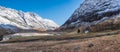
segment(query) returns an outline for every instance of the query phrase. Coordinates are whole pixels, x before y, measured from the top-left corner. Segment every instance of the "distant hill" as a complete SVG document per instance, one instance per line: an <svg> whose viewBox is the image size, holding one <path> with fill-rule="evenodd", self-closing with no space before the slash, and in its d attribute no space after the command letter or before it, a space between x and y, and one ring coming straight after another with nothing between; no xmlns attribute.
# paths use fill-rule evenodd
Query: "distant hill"
<svg viewBox="0 0 120 52"><path fill-rule="evenodd" d="M36 29L41 31L52 30L53 30L59 27L54 21L47 19L45 19L36 14L37 13L27 12L19 11L14 9L8 8L1 6L0 7L0 30L1 28L0 32L2 32L2 30L4 30L5 28L5 31L9 30L15 32L19 31L19 29ZM2 34L2 33L0 33L1 36Z"/></svg>

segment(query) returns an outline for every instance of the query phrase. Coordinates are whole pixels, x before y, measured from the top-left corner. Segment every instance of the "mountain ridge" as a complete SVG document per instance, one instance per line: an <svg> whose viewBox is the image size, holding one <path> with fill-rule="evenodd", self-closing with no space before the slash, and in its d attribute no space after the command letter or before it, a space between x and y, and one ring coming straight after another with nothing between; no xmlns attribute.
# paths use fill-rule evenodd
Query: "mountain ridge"
<svg viewBox="0 0 120 52"><path fill-rule="evenodd" d="M9 29L14 31L14 29L11 29L14 27L11 27L12 24L12 26L15 26L21 29L37 29L41 31L52 30L53 30L59 27L59 25L58 25L53 21L49 19L45 19L38 15L38 14L31 12L24 12L20 10L16 10L14 9L8 8L1 6L0 7L0 27L5 29ZM8 27L10 27L8 28L4 27L7 26ZM6 25L11 25L10 26L8 26Z"/></svg>
<svg viewBox="0 0 120 52"><path fill-rule="evenodd" d="M104 23L103 24L100 23L111 20L113 20L112 24L113 22L114 25L118 25L120 24L115 24L114 22L118 21L117 22L120 20L116 20L120 17L120 3L119 5L120 1L118 0L85 0L80 6L80 7L76 9L69 19L58 29L61 30L67 29L65 30L70 29L76 29L74 28L78 29L81 28L79 29L84 28L80 31L86 31L87 30L92 31L91 28L91 27L95 26L94 27L97 25L100 25L101 24L101 27ZM106 26L111 24L108 24L110 23L106 24ZM115 27L111 27L109 28L113 28ZM105 29L107 29L106 27Z"/></svg>

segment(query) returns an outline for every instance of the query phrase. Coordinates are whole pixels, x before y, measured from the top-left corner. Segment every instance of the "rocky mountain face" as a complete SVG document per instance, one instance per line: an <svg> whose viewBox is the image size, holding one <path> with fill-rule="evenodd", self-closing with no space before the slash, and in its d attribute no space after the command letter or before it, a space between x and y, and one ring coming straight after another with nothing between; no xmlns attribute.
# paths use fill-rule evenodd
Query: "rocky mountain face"
<svg viewBox="0 0 120 52"><path fill-rule="evenodd" d="M85 0L80 6L80 7L75 10L75 11L71 16L58 30L64 31L65 29L67 30L74 29L80 29L81 32L90 31L97 31L110 30L119 29L120 27L120 0ZM72 31L74 30L70 30Z"/></svg>
<svg viewBox="0 0 120 52"><path fill-rule="evenodd" d="M34 13L29 12L25 12L19 11L9 8L7 8L0 6L0 27L1 31L0 32L2 32L2 30L3 30L7 31L5 30L13 31L14 32L19 30L17 29L37 29L43 31L49 30L53 30L59 27L54 21L48 19L44 19L38 15Z"/></svg>

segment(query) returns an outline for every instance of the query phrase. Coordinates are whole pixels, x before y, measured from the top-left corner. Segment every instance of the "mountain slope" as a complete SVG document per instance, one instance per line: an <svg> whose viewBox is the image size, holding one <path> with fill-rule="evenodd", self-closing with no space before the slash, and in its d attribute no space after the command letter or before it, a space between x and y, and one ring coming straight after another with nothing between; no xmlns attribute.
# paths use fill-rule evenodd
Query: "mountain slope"
<svg viewBox="0 0 120 52"><path fill-rule="evenodd" d="M120 25L119 21L120 17L119 19L120 15L119 16L120 12L120 0L85 0L80 6L79 8L75 10L75 11L72 15L59 29L60 30L69 29L73 29L77 28L76 29L80 28L83 32L87 30L90 31L100 31L109 29L113 28L111 29L119 29L115 27L119 27Z"/></svg>
<svg viewBox="0 0 120 52"><path fill-rule="evenodd" d="M51 30L53 30L59 27L54 21L48 19L44 19L38 15L34 13L29 12L25 12L19 11L9 8L7 8L0 6L0 27L3 28L7 29L16 30L12 27L11 26L15 26L22 29L38 29L42 31ZM6 26L10 28L8 28L4 27ZM8 26L9 24L10 26Z"/></svg>

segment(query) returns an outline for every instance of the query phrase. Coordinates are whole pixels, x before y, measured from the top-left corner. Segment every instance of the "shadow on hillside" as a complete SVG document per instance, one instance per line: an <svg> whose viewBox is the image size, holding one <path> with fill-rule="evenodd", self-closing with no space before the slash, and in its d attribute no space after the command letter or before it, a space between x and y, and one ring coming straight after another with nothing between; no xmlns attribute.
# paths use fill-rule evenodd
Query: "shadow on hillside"
<svg viewBox="0 0 120 52"><path fill-rule="evenodd" d="M16 26L15 26L8 24L0 24L0 35L7 35L17 33L29 33L40 32L40 31L32 29L22 29Z"/></svg>
<svg viewBox="0 0 120 52"><path fill-rule="evenodd" d="M15 32L19 32L18 31L17 29L21 29L17 27L9 24L0 24L0 35L1 35L14 34Z"/></svg>
<svg viewBox="0 0 120 52"><path fill-rule="evenodd" d="M34 29L22 29L16 26L8 24L0 24L0 41L4 39L2 38L7 35L18 33L45 33Z"/></svg>

